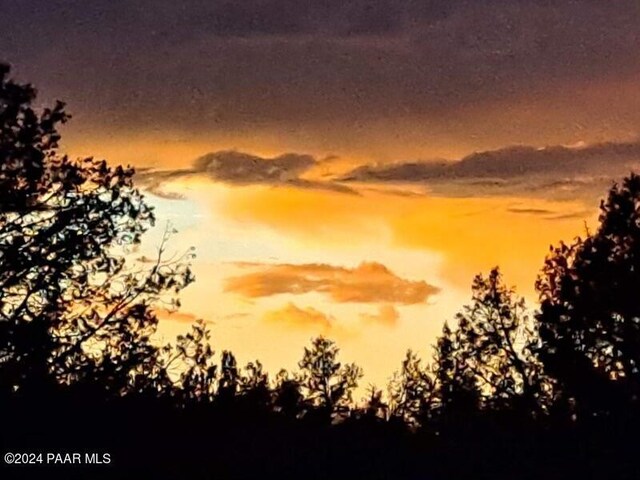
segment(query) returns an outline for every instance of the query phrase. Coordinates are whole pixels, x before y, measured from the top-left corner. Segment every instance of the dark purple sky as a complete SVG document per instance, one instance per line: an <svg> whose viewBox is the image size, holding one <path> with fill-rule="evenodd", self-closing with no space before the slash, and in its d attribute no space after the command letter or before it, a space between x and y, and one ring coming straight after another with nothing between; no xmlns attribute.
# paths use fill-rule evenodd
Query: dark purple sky
<svg viewBox="0 0 640 480"><path fill-rule="evenodd" d="M253 144L275 136L282 139L272 147L318 154L350 154L380 160L410 157L457 156L476 150L521 143L538 145L630 139L640 130L640 4L635 0L496 0L356 1L250 0L228 1L194 0L28 0L0 0L0 58L13 64L16 77L35 83L46 98L65 98L78 122L70 134L93 137L99 142L110 136L173 133L184 141L210 139L220 146L226 139L253 138Z"/></svg>

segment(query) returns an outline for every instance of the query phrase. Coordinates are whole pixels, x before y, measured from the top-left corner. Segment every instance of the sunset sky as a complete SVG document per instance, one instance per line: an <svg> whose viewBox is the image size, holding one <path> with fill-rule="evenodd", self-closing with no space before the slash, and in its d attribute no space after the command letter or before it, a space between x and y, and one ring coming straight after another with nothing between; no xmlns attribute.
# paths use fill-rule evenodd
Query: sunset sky
<svg viewBox="0 0 640 480"><path fill-rule="evenodd" d="M183 292L180 312L163 316L161 333L169 339L198 317L209 321L216 350L231 349L243 363L258 358L271 370L294 367L309 339L320 333L338 341L344 358L365 368L365 383L384 384L409 347L426 356L441 327L469 297L472 277L499 264L509 282L535 306L533 283L550 244L571 239L595 224L599 199L610 185L640 164L640 3L636 0L355 0L228 0L0 0L0 60L12 63L14 78L36 84L42 106L62 98L74 118L63 130L63 150L73 156L91 155L138 167L140 183L157 209L158 227L149 234L139 255L153 253L167 220L180 231L170 239L169 254L196 247L195 283Z"/></svg>

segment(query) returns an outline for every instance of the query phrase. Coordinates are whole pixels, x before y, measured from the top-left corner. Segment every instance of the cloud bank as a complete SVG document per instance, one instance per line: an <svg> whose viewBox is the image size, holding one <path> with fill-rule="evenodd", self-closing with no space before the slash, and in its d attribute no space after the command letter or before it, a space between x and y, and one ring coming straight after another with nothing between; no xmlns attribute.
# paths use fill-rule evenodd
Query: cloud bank
<svg viewBox="0 0 640 480"><path fill-rule="evenodd" d="M528 196L558 200L592 200L602 195L611 184L629 173L640 169L640 141L612 142L573 146L554 145L540 148L531 146L512 146L474 153L457 160L431 160L362 165L344 174L323 180L305 178L312 170L325 163L332 162L332 158L319 160L310 155L289 153L269 158L236 151L221 151L205 155L197 159L191 168L170 170L143 170L137 173L137 180L142 187L155 194L172 199L180 198L179 194L171 192L169 183L177 179L197 176L232 185L269 185L321 190L360 195L363 186L356 184L383 185L400 184L426 187L430 193L446 196ZM415 191L391 189L387 193L399 195L416 195ZM545 212L519 211L515 208L514 213L540 214Z"/></svg>
<svg viewBox="0 0 640 480"><path fill-rule="evenodd" d="M640 169L640 142L602 143L576 147L556 146L541 148L526 146L515 146L472 154L457 161L425 161L398 163L387 165L366 165L357 168L336 180L343 182L423 184L436 194L473 196L490 195L528 195L553 199L572 199L602 195L611 183L632 171ZM546 213L529 211L524 213Z"/></svg>

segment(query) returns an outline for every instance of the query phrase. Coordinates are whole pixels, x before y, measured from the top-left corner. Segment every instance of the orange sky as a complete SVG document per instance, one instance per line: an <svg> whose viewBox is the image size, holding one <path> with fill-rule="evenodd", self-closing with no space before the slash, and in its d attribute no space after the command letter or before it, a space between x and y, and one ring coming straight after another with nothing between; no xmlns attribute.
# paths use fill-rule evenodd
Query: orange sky
<svg viewBox="0 0 640 480"><path fill-rule="evenodd" d="M259 358L271 370L294 367L310 337L322 333L337 339L346 359L364 366L365 380L382 386L410 347L426 355L442 325L469 297L472 277L499 264L507 279L534 305L533 283L550 244L584 233L585 224L594 227L599 199L611 184L640 164L640 8L637 0L611 2L514 0L400 2L388 0L301 2L286 0L248 0L241 2L205 2L198 0L88 0L78 7L48 0L4 3L0 20L0 61L10 62L17 81L31 82L39 89L38 105L46 106L56 99L65 100L74 119L62 130L64 150L74 156L94 156L139 167L138 181L157 209L158 225L144 240L144 253L153 254L167 220L180 230L171 243L177 253L196 246L196 282L183 293L183 309L177 314L162 313L161 332L168 339L185 330L193 318L205 318L211 327L216 350L232 349L243 362Z"/></svg>
<svg viewBox="0 0 640 480"><path fill-rule="evenodd" d="M195 245L198 256L194 264L197 280L184 293L181 314L163 316L161 332L168 339L185 330L192 318L208 319L216 349L232 349L243 363L258 358L273 372L282 367L294 369L304 347L314 335L323 334L337 340L346 358L365 368L365 381L383 386L410 347L426 356L445 320L451 320L461 305L469 299L472 277L499 264L509 282L535 306L533 283L550 245L584 233L586 224L595 225L598 200L612 180L623 175L638 158L617 152L618 144L599 146L601 141L628 142L633 151L637 136L627 124L595 123L582 129L550 131L545 124L550 114L558 126L606 104L608 89L593 84L582 93L594 99L594 106L561 109L562 101L552 107L540 99L523 99L520 107L487 106L483 114L495 124L482 126L482 134L465 136L483 112L474 106L460 113L459 122L439 122L438 129L446 132L427 146L421 141L409 142L420 125L409 118L391 124L378 142L373 127L344 151L332 150L317 141L317 132L305 139L256 130L253 134L219 133L210 138L199 133L159 132L155 134L134 131L109 135L83 135L83 128L69 127L65 148L75 155L94 154L171 174L192 167L194 159L213 151L221 158L187 175L180 174L160 181L161 188L148 196L157 209L159 228L148 237L145 247L152 251L165 220L171 220L181 232L171 240L176 252ZM414 180L344 183L353 193L331 190L336 178L362 165L390 165L423 158L445 157L455 162L486 148L504 158L510 133L535 145L570 145L563 154L588 156L584 169L538 167L535 149L513 162L534 173L509 172L495 188L482 170L493 161L463 176L433 183ZM294 184L255 176L254 171L233 170L233 158L227 159L229 149L253 154L253 163L268 163L287 151L311 152L313 167L291 175ZM434 290L409 303L384 294L390 290L422 283ZM389 271L388 279L362 266L377 265ZM309 273L310 265L324 266L330 274ZM247 181L227 176L228 170L247 176ZM280 284L281 291L258 294ZM400 132L394 140L385 140L395 131ZM505 123L509 114L517 121ZM298 179L317 183L295 183Z"/></svg>
<svg viewBox="0 0 640 480"><path fill-rule="evenodd" d="M449 320L468 297L472 276L500 264L507 280L532 302L536 301L532 285L549 245L583 232L585 218L547 219L529 211L570 212L584 212L581 202L559 202L524 198L456 198L412 196L366 191L359 195L276 186L228 186L200 178L173 181L165 188L185 195L183 200L170 200L152 196L148 197L157 207L159 226L147 239L145 248L152 249L161 227L167 219L181 231L172 240L170 250L180 251L195 245L198 256L194 264L197 281L184 292L182 313L163 317L162 331L167 339L186 328L186 321L195 317L209 320L216 348L232 349L243 362L259 358L272 370L282 367L294 368L304 346L314 335L323 334L337 340L346 357L365 367L366 380L383 386L409 347L426 354L445 320Z"/></svg>

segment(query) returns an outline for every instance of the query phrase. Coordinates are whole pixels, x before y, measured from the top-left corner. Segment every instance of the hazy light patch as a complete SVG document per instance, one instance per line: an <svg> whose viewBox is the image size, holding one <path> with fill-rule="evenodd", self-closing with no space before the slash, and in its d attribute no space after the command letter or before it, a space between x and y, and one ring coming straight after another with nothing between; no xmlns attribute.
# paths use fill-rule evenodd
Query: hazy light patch
<svg viewBox="0 0 640 480"><path fill-rule="evenodd" d="M440 261L437 275L452 279L461 289L469 284L474 275L498 264L505 269L507 280L531 295L533 283L550 245L583 233L585 221L593 222L596 205L587 210L581 202L557 202L538 199L502 197L496 198L461 198L400 196L371 193L356 197L280 189L253 189L244 195L240 194L230 197L223 207L229 216L277 230L284 236L298 239L314 249L335 250L342 244L348 250L352 247L371 247L367 257L383 261L377 255L386 256L397 254L394 262L385 264L407 268L409 257L403 257L409 249ZM547 220L516 212L512 208L553 212Z"/></svg>
<svg viewBox="0 0 640 480"><path fill-rule="evenodd" d="M525 198L451 198L416 195L407 196L368 191L359 196L284 187L256 186L230 186L195 177L173 181L166 187L185 196L184 201L150 197L157 208L160 229L163 219L172 219L180 232L171 239L171 249L178 251L194 246L198 255L193 266L197 281L181 294L184 312L211 321L215 349L232 349L242 363L259 357L272 372L282 367L295 368L305 346L314 335L324 334L338 341L345 359L359 363L366 371L365 381L382 385L400 363L407 348L413 348L427 357L445 319L451 321L459 307L469 300L472 276L500 264L508 282L533 301L532 284L550 245L561 239L570 239L583 231L583 216L594 216L579 202L557 202ZM438 294L413 305L380 301L342 303L323 292L313 290L251 298L225 292L225 280L241 273L238 262L273 265L295 265L325 264L350 272L366 261L380 264L407 282L426 282L439 288ZM186 329L186 322L162 321L162 332L168 338Z"/></svg>
<svg viewBox="0 0 640 480"><path fill-rule="evenodd" d="M327 202L336 208L346 196L329 193L302 192L302 207L310 203L317 207L307 212L306 219L322 220L321 210L329 215L323 235L311 243L307 234L297 235L288 228L262 221L249 215L232 215L227 208L240 198L244 205L255 205L258 210L266 212L272 206L278 210L273 217L286 219L287 209L296 206L281 195L290 189L254 187L230 187L203 180L191 179L172 183L170 188L184 195L186 200L172 200L150 197L156 207L160 225L166 219L174 219L179 232L171 240L169 249L182 250L195 245L197 254L193 267L197 281L182 293L182 312L212 321L213 341L218 350L225 348L233 350L243 362L259 357L266 366L275 370L283 366L294 368L310 338L323 333L337 340L346 354L366 368L368 380L382 384L402 357L406 346L426 347L439 329L438 315L427 315L440 300L440 295L426 303L413 307L395 306L394 327L371 321L381 315L380 304L335 303L321 293L311 292L301 295L283 294L265 298L248 299L224 292L224 279L239 272L235 262L259 262L296 264L327 263L348 269L355 269L363 262L378 262L409 282L429 281L437 285L441 259L439 254L390 247L390 233L373 219L373 226L364 224L371 219L363 218L362 225L356 225L346 213L350 207L344 204L344 213L323 210ZM329 329L320 322L305 323L305 328L292 328L292 323L285 318L280 322L265 322L265 316L274 320L274 312L282 315L331 319ZM384 338L389 338L381 352L396 360L383 367L368 351L370 343L379 342ZM187 328L187 323L167 320L161 322L162 334L168 339ZM262 195L273 196L276 205L261 205ZM332 235L336 220L343 222L341 235ZM159 239L159 232L154 231L146 243ZM390 321L389 311L383 311L383 320ZM363 229L353 233L349 226Z"/></svg>

